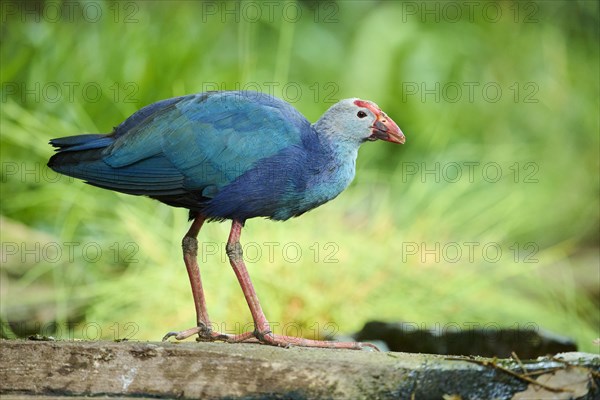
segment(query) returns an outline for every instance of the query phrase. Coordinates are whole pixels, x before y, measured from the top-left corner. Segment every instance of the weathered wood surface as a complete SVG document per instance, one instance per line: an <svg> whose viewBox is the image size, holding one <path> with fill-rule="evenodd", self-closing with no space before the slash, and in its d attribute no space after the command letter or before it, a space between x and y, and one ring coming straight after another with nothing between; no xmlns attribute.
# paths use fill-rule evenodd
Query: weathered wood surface
<svg viewBox="0 0 600 400"><path fill-rule="evenodd" d="M294 348L286 349L254 344L194 343L97 342L0 340L0 392L3 398L27 398L31 396L98 396L227 399L284 399L327 398L374 399L382 398L417 399L441 398L445 395L459 395L461 399L511 399L516 393L525 391L531 384L494 367L433 355ZM600 356L582 353L565 353L571 367L559 360L545 360L523 363L526 371L568 372L576 378L568 380L575 390L563 383L563 387L570 390L573 398L598 399L598 372L600 368ZM499 365L520 373L522 368L513 361L503 360Z"/></svg>

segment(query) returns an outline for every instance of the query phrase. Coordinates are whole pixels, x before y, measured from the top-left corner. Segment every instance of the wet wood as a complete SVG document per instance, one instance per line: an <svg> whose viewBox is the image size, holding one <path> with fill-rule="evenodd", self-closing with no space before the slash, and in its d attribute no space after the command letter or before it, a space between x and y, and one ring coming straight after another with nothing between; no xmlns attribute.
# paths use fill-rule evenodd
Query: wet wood
<svg viewBox="0 0 600 400"><path fill-rule="evenodd" d="M459 395L463 398L488 398L509 399L528 388L529 384L479 359L477 363L434 355L341 350L292 348L286 349L254 344L196 343L97 342L0 340L0 392L3 398L30 398L41 395L61 397L72 396L99 396L227 399L332 398L441 398L445 395ZM582 353L565 353L570 361L545 359L534 362L506 360L497 360L496 364L516 372L540 374L580 366L590 378L584 384L589 386L582 398L594 398L593 380L599 376L600 356Z"/></svg>

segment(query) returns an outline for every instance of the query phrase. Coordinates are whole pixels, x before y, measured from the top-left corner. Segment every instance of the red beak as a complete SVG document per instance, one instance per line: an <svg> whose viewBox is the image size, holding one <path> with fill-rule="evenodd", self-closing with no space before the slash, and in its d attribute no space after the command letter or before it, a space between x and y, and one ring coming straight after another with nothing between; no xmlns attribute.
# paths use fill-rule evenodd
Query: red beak
<svg viewBox="0 0 600 400"><path fill-rule="evenodd" d="M381 112L378 116L375 122L372 127L372 134L370 138L373 140L378 139L394 143L403 144L405 143L405 137L404 135L396 123L385 114L386 113Z"/></svg>

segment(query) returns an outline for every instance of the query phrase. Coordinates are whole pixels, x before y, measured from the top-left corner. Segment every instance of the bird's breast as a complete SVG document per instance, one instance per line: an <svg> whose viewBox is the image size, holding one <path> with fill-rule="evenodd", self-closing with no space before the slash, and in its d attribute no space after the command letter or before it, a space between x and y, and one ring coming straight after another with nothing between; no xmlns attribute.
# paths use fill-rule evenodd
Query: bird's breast
<svg viewBox="0 0 600 400"><path fill-rule="evenodd" d="M355 175L355 167L356 157L347 157L343 159L332 158L329 162L319 167L315 168L315 174L307 181L307 185L304 197L306 202L314 203L315 207L325 203L335 198L344 190L345 190L352 181Z"/></svg>

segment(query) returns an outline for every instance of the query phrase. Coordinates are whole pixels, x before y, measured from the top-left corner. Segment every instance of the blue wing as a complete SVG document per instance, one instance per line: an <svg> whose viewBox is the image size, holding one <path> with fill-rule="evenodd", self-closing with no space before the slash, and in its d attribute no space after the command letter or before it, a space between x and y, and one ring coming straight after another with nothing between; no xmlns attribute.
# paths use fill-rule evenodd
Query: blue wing
<svg viewBox="0 0 600 400"><path fill-rule="evenodd" d="M287 103L268 95L252 92L209 92L166 100L143 108L118 126L111 135L82 135L69 138L56 139L50 142L59 148L59 152L50 160L49 166L59 172L85 180L90 184L127 193L154 197L169 204L195 209L203 209L202 204L216 197L228 186L258 169L265 173L272 160L301 156L301 149L314 133L308 121ZM213 203L215 217L223 218L227 212L219 212ZM289 175L280 171L281 179ZM229 200L239 203L243 198Z"/></svg>

